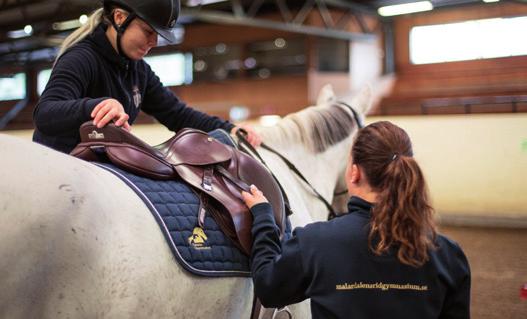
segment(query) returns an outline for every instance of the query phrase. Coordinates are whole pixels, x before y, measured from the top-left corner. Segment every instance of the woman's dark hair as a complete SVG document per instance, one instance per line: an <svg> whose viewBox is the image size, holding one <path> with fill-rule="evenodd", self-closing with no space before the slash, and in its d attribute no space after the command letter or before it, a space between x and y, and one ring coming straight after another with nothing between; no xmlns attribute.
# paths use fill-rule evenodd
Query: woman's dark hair
<svg viewBox="0 0 527 319"><path fill-rule="evenodd" d="M380 255L387 252L391 249L396 249L399 261L405 264L416 267L422 266L428 259L428 250L433 248L436 235L436 229L433 217L434 211L430 203L429 196L425 180L421 170L414 158L410 138L404 130L388 121L380 121L369 125L358 132L352 150L352 157L353 163L360 167L363 171L369 184L378 195L372 210L371 228L369 235L369 247L375 254Z"/></svg>

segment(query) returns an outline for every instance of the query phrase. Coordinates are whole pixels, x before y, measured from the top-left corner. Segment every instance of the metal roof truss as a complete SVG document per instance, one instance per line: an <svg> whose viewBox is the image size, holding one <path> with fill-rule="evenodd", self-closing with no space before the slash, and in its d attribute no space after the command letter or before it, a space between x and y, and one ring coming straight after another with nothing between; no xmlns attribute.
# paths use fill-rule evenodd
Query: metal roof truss
<svg viewBox="0 0 527 319"><path fill-rule="evenodd" d="M283 21L279 21L263 18L259 13L265 0L255 0L248 6L244 6L240 0L229 0L230 4L230 12L210 9L203 9L206 7L188 8L183 8L182 15L184 18L211 23L237 25L265 28L316 36L343 39L353 41L369 41L375 39L375 35L368 28L363 18L363 13L370 13L369 9L354 3L337 0L305 0L298 11L295 12L290 8L285 0L273 0ZM305 23L307 18L311 13L317 11L320 15L324 23L324 27L312 26ZM362 33L351 32L347 31L343 28L350 19L356 19L361 28ZM345 10L345 14L335 22L328 7L332 6Z"/></svg>

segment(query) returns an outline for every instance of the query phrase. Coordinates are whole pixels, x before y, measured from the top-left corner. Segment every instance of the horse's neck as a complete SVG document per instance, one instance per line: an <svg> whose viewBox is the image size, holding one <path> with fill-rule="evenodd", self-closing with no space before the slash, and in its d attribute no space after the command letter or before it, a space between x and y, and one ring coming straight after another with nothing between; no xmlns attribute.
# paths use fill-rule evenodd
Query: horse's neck
<svg viewBox="0 0 527 319"><path fill-rule="evenodd" d="M350 145L351 137L329 148L324 152L315 154L306 149L302 144L292 144L285 148L284 144L276 146L276 150L292 162L318 192L330 203L332 202L334 190L338 179L343 173L345 167ZM279 180L283 185L291 203L292 208L295 214L292 218L292 222L293 226L302 226L310 222L324 220L327 218L328 211L325 205L317 198L309 187L303 182L286 166L284 162L274 155L266 151L262 151L262 155Z"/></svg>

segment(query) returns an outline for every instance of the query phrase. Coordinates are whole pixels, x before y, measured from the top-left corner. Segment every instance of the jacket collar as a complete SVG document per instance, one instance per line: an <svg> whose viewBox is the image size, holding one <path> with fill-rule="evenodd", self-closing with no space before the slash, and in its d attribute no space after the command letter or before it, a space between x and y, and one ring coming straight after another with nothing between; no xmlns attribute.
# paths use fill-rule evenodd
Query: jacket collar
<svg viewBox="0 0 527 319"><path fill-rule="evenodd" d="M112 64L119 66L122 69L127 70L131 62L129 59L119 55L117 52L112 46L106 35L106 31L108 26L101 22L92 33L89 37L90 41L95 44L96 50L106 59Z"/></svg>
<svg viewBox="0 0 527 319"><path fill-rule="evenodd" d="M373 206L373 204L361 198L356 196L352 196L349 201L348 204L348 213L354 213L369 218L371 218L371 209Z"/></svg>

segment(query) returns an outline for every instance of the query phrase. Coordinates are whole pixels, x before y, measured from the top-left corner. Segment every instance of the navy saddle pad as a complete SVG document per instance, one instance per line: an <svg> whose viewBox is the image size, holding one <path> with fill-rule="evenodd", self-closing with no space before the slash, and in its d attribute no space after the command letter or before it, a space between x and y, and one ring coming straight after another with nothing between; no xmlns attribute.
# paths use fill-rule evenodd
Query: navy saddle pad
<svg viewBox="0 0 527 319"><path fill-rule="evenodd" d="M209 213L205 217L204 227L200 228L198 224L199 197L195 191L182 180L172 180L166 181L154 180L129 173L109 163L95 163L99 166L115 174L136 192L150 210L158 223L175 257L184 268L194 274L206 276L241 276L246 277L250 276L249 258L236 247L229 238L225 236ZM234 145L232 140L226 132L217 130L208 134L229 145ZM289 236L291 229L288 221L287 231Z"/></svg>

